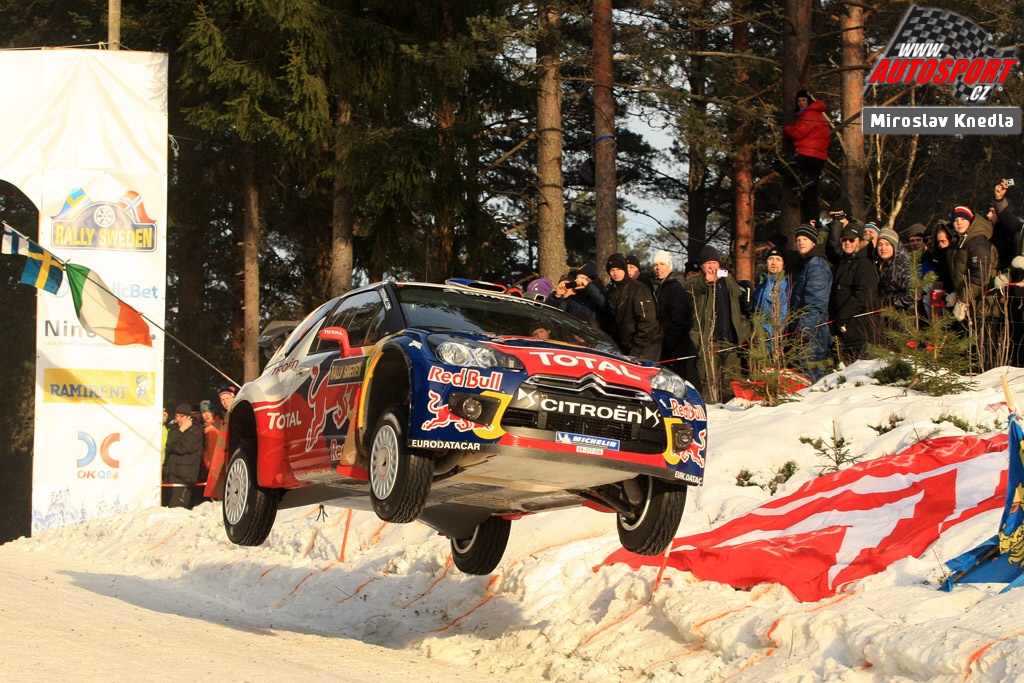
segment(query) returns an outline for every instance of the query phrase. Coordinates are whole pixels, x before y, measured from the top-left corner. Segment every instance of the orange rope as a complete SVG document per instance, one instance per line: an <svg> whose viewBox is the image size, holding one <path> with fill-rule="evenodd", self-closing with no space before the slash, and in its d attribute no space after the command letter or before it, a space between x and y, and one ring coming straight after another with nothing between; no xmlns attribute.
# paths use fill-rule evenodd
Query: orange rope
<svg viewBox="0 0 1024 683"><path fill-rule="evenodd" d="M282 607L289 597L295 593L303 583L307 580L312 576L320 572L310 572L301 580L296 585L288 594L280 599L274 606L275 609Z"/></svg>
<svg viewBox="0 0 1024 683"><path fill-rule="evenodd" d="M424 597L428 593L446 576L453 564L453 557L449 554L446 560L443 573L422 593L411 601L401 607L401 609L405 609Z"/></svg>
<svg viewBox="0 0 1024 683"><path fill-rule="evenodd" d="M1024 631L1019 631L993 641L980 648L972 654L967 663L967 669L962 680L965 681L970 677L973 672L973 665L979 662L982 656L993 646L999 643L1024 634Z"/></svg>
<svg viewBox="0 0 1024 683"><path fill-rule="evenodd" d="M370 545L374 545L380 542L384 530L387 526L389 522L383 522L371 538Z"/></svg>
<svg viewBox="0 0 1024 683"><path fill-rule="evenodd" d="M378 577L372 577L362 584L356 588L355 592L351 595L349 595L344 598L335 604L341 604L350 599L356 597L361 591L364 587L377 580L378 580Z"/></svg>
<svg viewBox="0 0 1024 683"><path fill-rule="evenodd" d="M278 568L279 568L280 565L274 565L259 575L261 580L268 574L272 571Z"/></svg>
<svg viewBox="0 0 1024 683"><path fill-rule="evenodd" d="M445 626L431 632L442 632L448 629L486 604L496 596L497 592L495 586L501 576L496 573L489 582L486 589L490 594L475 606L466 612L454 619Z"/></svg>
<svg viewBox="0 0 1024 683"><path fill-rule="evenodd" d="M176 530L176 531L172 533L162 541L153 546L148 548L146 552L152 551L168 542L172 538L179 533L180 530Z"/></svg>

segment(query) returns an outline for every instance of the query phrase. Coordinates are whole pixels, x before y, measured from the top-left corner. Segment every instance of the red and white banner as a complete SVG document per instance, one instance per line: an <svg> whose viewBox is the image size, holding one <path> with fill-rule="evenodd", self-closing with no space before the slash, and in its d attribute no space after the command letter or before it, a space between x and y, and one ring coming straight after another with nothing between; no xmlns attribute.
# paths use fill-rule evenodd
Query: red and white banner
<svg viewBox="0 0 1024 683"><path fill-rule="evenodd" d="M920 556L947 529L982 512L1002 508L1006 486L1007 435L950 437L925 440L898 454L855 465L846 470L812 480L792 494L767 503L708 532L675 539L667 565L691 572L697 577L745 589L764 582L783 583L800 601L815 601L834 595L855 581L882 571L898 559ZM611 555L605 563L625 562L633 566L661 564L662 557L643 557L621 550Z"/></svg>

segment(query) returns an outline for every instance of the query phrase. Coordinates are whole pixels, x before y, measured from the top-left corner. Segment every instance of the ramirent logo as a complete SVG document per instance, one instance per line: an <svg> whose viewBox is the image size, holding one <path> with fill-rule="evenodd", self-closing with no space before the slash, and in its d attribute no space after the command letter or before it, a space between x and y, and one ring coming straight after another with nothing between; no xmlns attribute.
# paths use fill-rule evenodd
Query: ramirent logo
<svg viewBox="0 0 1024 683"><path fill-rule="evenodd" d="M503 377L502 372L493 372L488 376L484 376L476 369L466 368L454 373L437 366L431 366L428 375L428 380L463 388L472 388L487 389L496 391L500 390L501 381Z"/></svg>
<svg viewBox="0 0 1024 683"><path fill-rule="evenodd" d="M556 432L556 443L579 445L596 446L604 449L615 450L619 450L620 446L620 441L613 439L583 435L564 432Z"/></svg>
<svg viewBox="0 0 1024 683"><path fill-rule="evenodd" d="M988 36L983 29L972 22L951 12L912 5L888 46L866 78L865 92L871 85L928 83L953 85L953 96L964 104L983 104L1006 81L1009 71L1018 62L1015 48L998 49L988 44Z"/></svg>

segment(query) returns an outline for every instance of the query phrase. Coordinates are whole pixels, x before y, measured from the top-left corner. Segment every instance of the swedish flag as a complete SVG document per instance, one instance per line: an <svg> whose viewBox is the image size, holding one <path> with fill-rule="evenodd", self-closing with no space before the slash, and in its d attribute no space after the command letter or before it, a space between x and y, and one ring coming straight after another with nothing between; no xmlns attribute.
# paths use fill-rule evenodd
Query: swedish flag
<svg viewBox="0 0 1024 683"><path fill-rule="evenodd" d="M53 294L57 293L63 279L63 269L60 263L51 253L29 239L27 259L20 282L43 290Z"/></svg>

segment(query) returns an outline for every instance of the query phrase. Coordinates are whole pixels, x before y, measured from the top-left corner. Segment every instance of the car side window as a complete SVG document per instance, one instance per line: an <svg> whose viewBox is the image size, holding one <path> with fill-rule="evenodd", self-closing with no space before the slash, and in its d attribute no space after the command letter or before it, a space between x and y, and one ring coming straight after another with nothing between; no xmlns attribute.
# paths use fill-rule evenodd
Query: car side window
<svg viewBox="0 0 1024 683"><path fill-rule="evenodd" d="M373 290L356 294L344 299L328 320L325 327L342 327L348 332L350 345L354 347L370 345L379 340L385 313L381 297L377 290ZM337 349L337 342L318 339L311 353L318 353Z"/></svg>

